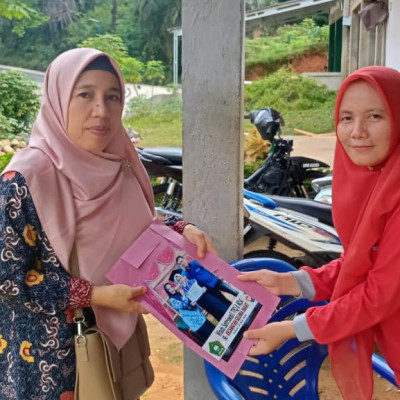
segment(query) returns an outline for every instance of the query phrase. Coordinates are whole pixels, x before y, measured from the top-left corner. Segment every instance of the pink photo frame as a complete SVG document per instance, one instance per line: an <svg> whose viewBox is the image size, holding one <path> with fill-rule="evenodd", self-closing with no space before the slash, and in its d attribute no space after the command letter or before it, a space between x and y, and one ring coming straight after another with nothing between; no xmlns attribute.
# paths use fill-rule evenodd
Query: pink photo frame
<svg viewBox="0 0 400 400"><path fill-rule="evenodd" d="M197 248L183 237L159 220L155 220L126 251L111 269L106 276L111 283L120 283L135 286L145 285L148 291L139 300L146 309L151 313L187 346L219 369L228 376L232 378L237 374L254 341L243 338L243 332L250 328L259 328L266 324L279 302L279 298L255 283L239 281L236 276L240 273L217 256L209 253L202 259L197 258Z"/></svg>

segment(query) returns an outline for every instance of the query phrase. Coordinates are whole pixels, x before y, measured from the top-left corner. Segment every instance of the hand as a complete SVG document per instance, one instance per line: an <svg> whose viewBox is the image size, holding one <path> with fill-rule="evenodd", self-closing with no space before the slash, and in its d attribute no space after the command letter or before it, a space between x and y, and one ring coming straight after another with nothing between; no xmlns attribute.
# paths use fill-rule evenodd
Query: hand
<svg viewBox="0 0 400 400"><path fill-rule="evenodd" d="M268 290L273 294L278 295L287 295L298 296L301 292L300 288L292 274L288 273L281 273L268 270L257 270L259 271L244 272L237 276L238 280L247 282L248 281L255 282L262 286Z"/></svg>
<svg viewBox="0 0 400 400"><path fill-rule="evenodd" d="M292 321L283 321L281 322L270 323L263 327L258 329L249 330L244 333L244 337L247 339L256 339L256 341L250 349L249 354L251 357L252 355L269 354L275 350L283 343L287 340L296 337L294 326Z"/></svg>
<svg viewBox="0 0 400 400"><path fill-rule="evenodd" d="M131 287L127 285L119 284L114 285L102 286L93 286L91 294L91 305L111 308L120 311L131 313L137 313L146 314L149 312L135 299L145 293L147 289L143 286L137 287Z"/></svg>
<svg viewBox="0 0 400 400"><path fill-rule="evenodd" d="M218 256L216 249L215 249L211 239L208 235L195 226L188 223L185 227L182 234L189 241L197 246L197 253L199 258L204 258L207 252L210 252Z"/></svg>

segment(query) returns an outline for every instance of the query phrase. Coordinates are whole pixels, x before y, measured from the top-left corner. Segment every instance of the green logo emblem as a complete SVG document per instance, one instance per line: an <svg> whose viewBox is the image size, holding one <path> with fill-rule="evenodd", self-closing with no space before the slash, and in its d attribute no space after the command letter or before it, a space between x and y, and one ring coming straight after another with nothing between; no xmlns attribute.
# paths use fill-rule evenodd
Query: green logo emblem
<svg viewBox="0 0 400 400"><path fill-rule="evenodd" d="M209 349L210 353L221 357L225 350L225 348L219 341L209 342Z"/></svg>

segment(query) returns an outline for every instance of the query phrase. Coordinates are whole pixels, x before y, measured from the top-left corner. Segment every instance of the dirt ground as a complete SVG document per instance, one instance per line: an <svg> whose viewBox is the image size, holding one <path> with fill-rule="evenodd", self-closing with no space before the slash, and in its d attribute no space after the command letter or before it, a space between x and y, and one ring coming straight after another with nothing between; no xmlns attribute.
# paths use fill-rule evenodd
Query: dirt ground
<svg viewBox="0 0 400 400"><path fill-rule="evenodd" d="M183 383L183 349L180 341L153 317L150 315L145 316L149 332L152 351L152 361L155 371L156 378L154 384L143 396L142 400L184 400ZM327 136L316 137L294 136L294 150L293 155L300 155L313 157L332 165L334 148L336 140L334 136ZM341 396L331 375L328 361L326 361L321 369L319 381L320 400L340 400ZM375 390L373 400L400 400L400 391L395 387L375 374Z"/></svg>
<svg viewBox="0 0 400 400"><path fill-rule="evenodd" d="M309 54L300 58L294 58L287 63L294 71L298 73L309 72L323 72L327 70L328 64L328 58L324 55L313 54ZM251 67L246 67L245 79L249 81L253 81L265 77L269 72L265 66L260 65L256 65Z"/></svg>
<svg viewBox="0 0 400 400"><path fill-rule="evenodd" d="M184 400L183 383L183 347L179 340L151 315L145 316L149 332L152 351L151 359L155 372L155 381L152 387L142 396L142 400ZM327 361L322 366L319 379L320 400L340 400L341 398L337 387L330 373L329 364ZM375 375L375 390L373 400L400 400L400 391L395 387L383 379Z"/></svg>

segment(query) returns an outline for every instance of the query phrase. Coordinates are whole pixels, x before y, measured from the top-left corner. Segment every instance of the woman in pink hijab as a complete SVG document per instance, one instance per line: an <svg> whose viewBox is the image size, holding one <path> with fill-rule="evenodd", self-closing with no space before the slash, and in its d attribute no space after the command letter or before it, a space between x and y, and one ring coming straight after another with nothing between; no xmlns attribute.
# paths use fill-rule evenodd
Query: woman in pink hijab
<svg viewBox="0 0 400 400"><path fill-rule="evenodd" d="M122 349L134 332L138 313L146 312L135 299L146 291L144 287L133 288L125 285L110 285L104 276L125 250L155 218L152 190L146 173L123 127L121 120L124 102L124 83L118 66L111 57L94 49L74 49L61 54L51 64L46 73L42 105L32 130L29 147L17 153L0 178L0 255L1 259L0 270L0 398L23 400L30 399L72 399L75 382L75 359L73 338L76 329L72 320L74 308L84 308L86 321L91 324L95 322L107 334L118 349ZM198 247L199 258L207 251L215 251L208 236L192 225L183 223L172 226ZM80 277L71 277L70 256L74 246L78 260Z"/></svg>
<svg viewBox="0 0 400 400"><path fill-rule="evenodd" d="M328 344L333 374L345 400L371 400L373 391L373 377L371 359L375 343L394 372L397 383L400 384L400 342L398 335L400 324L400 248L398 241L400 222L400 99L400 72L390 68L374 66L357 70L344 81L339 90L336 103L335 122L338 141L335 153L333 179L333 212L334 222L344 248L341 258L314 270L305 266L298 272L282 274L266 271L254 272L242 275L240 279L255 281L276 294L300 295L314 301L331 300L327 305L308 309L305 315L299 316L293 320L269 324L260 329L246 332L248 338L258 339L250 354L270 353L288 338L295 337L302 341L314 338L319 343Z"/></svg>

